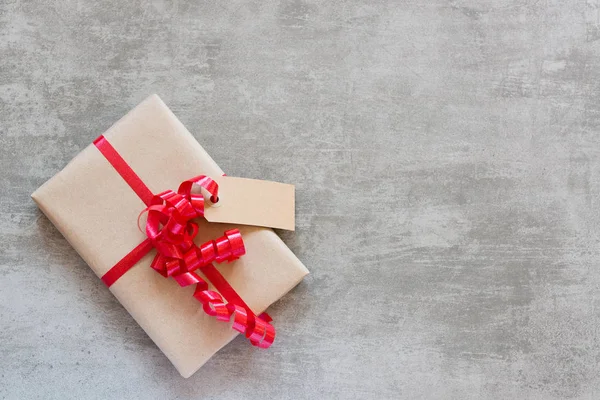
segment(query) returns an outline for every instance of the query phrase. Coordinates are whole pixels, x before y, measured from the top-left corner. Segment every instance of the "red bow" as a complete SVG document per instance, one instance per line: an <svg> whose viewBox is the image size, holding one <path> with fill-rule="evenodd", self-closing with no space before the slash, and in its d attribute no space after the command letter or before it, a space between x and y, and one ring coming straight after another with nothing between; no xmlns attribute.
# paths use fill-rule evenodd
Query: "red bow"
<svg viewBox="0 0 600 400"><path fill-rule="evenodd" d="M226 231L224 236L197 246L193 241L198 232L198 225L191 220L204 216L204 196L190 192L194 184L201 186L211 195L210 199L214 202L218 201L218 184L210 178L202 175L182 182L177 192L169 190L154 196L147 187L104 137L100 136L94 143L105 157L129 185L148 206L140 215L147 211L148 215L145 232L148 238L134 249L107 272L101 279L109 287L115 282L153 248L158 251L150 266L165 277L173 277L181 287L196 284L196 288L193 296L202 303L205 312L221 321L230 321L234 316L232 328L244 334L253 345L266 349L273 343L275 336L275 328L270 324L271 318L266 312L257 317L211 262L233 261L246 253L240 232L236 229ZM220 293L208 289L208 285L195 271L200 270ZM221 294L227 299L229 303L225 303Z"/></svg>
<svg viewBox="0 0 600 400"><path fill-rule="evenodd" d="M216 182L205 176L199 176L181 183L177 193L168 190L153 197L151 204L147 209L148 213L146 228L146 234L151 240L158 253L150 266L165 277L172 276L182 287L192 284L205 284L203 280L193 271L214 262L233 261L246 253L241 235L237 229L227 231L224 236L206 243L199 247L193 241L198 232L198 225L191 220L204 215L204 196L190 193L194 183L203 187L211 194L213 199L217 197L218 189Z"/></svg>

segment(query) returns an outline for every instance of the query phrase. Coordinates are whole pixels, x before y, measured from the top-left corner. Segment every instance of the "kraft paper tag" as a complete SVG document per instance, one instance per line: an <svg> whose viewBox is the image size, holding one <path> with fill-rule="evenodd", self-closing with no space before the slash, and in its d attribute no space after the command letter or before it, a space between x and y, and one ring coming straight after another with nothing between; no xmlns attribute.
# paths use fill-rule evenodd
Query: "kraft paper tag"
<svg viewBox="0 0 600 400"><path fill-rule="evenodd" d="M293 185L261 180L223 176L213 178L219 185L218 195L219 201L214 204L207 200L205 204L205 218L210 222L231 223L283 229L293 231L295 227L295 189Z"/></svg>

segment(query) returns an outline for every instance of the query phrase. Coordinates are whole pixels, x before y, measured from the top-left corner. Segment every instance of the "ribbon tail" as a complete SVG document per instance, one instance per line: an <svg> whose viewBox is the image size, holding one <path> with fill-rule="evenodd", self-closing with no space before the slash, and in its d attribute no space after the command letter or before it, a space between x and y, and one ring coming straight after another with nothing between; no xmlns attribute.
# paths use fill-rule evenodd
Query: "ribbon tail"
<svg viewBox="0 0 600 400"><path fill-rule="evenodd" d="M228 302L236 306L235 308L236 315L243 311L238 309L238 307L243 309L245 316L245 335L253 345L262 348L268 348L274 341L276 334L275 328L269 323L273 320L266 312L257 317L254 313L216 268L213 264L208 264L200 270L205 276ZM243 332L239 329L236 329L234 324L234 329ZM200 297L194 296L200 300Z"/></svg>

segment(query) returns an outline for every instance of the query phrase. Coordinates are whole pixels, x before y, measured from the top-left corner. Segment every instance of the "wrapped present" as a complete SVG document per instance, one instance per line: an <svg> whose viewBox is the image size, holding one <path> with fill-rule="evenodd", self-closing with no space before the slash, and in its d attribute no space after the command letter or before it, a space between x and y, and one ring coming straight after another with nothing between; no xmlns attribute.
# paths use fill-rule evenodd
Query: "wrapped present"
<svg viewBox="0 0 600 400"><path fill-rule="evenodd" d="M264 310L300 282L309 272L276 234L270 228L208 222L203 218L207 201L218 202L218 178L225 174L161 100L156 94L145 100L80 153L62 170L32 194L34 201L174 365L183 377L189 377L220 349L241 332L255 347L269 347L275 338L274 327Z"/></svg>

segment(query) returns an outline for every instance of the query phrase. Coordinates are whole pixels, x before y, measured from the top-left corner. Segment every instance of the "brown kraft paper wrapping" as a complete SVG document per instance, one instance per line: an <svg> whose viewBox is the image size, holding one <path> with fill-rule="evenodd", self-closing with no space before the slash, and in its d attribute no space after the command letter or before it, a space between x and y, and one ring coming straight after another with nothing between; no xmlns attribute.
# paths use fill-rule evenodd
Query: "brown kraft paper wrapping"
<svg viewBox="0 0 600 400"><path fill-rule="evenodd" d="M62 170L33 193L32 197L39 207L99 277L146 238L137 227L138 214L146 207L94 145L90 144ZM172 279L166 279L148 266L155 254L154 249L114 284L109 289L175 366L182 376L187 378L200 368L208 359L237 335L231 326L205 314L199 302L192 296L195 285L182 288ZM103 134L154 194L169 189L176 190L180 182L198 175L220 176L224 173L157 95L153 95L144 101ZM197 219L201 230L195 240L198 245L221 236L225 230L236 227L241 231L247 254L232 263L214 264L221 273L257 315L299 283L309 272L289 249L271 229L247 226L211 223Z"/></svg>

